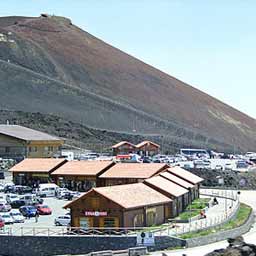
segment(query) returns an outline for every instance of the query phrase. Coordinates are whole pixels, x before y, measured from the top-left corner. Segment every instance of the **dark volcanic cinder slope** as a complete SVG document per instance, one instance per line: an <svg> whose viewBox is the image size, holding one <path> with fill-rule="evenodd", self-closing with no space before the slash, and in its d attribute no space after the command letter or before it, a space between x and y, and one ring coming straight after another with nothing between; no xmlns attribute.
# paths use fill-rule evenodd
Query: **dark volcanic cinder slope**
<svg viewBox="0 0 256 256"><path fill-rule="evenodd" d="M83 122L90 126L117 131L130 132L135 129L141 133L154 134L163 134L198 141L198 145L210 145L218 148L225 147L232 147L233 143L242 150L253 150L256 146L256 124L255 120L200 91L122 52L74 26L69 19L53 16L36 18L12 17L0 18L0 31L3 35L0 44L0 58L1 62L0 79L0 89L4 92L0 97L1 108L31 112L53 113L77 122Z"/></svg>

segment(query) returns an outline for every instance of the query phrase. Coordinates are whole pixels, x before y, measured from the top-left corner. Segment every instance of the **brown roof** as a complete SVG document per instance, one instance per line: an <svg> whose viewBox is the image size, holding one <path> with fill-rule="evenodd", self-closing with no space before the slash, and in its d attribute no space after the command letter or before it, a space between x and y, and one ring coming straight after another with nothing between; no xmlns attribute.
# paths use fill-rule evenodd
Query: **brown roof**
<svg viewBox="0 0 256 256"><path fill-rule="evenodd" d="M163 170L169 167L165 164L159 163L117 163L112 167L101 175L100 174L100 178L139 178L143 179L152 177L160 171Z"/></svg>
<svg viewBox="0 0 256 256"><path fill-rule="evenodd" d="M189 182L193 184L197 184L203 181L204 180L200 177L180 167L176 166L177 167L172 167L168 169L169 172Z"/></svg>
<svg viewBox="0 0 256 256"><path fill-rule="evenodd" d="M48 173L52 170L58 166L68 161L64 159L46 158L28 158L26 159L25 159L11 168L9 171L14 172L43 172Z"/></svg>
<svg viewBox="0 0 256 256"><path fill-rule="evenodd" d="M153 205L158 205L172 202L172 200L160 193L146 185L142 183L137 183L133 184L122 185L106 187L93 188L93 189L76 200L77 201L87 196L92 190L112 201L116 203L122 207L126 209L136 208ZM70 207L74 201L64 206L64 208Z"/></svg>
<svg viewBox="0 0 256 256"><path fill-rule="evenodd" d="M93 176L97 175L103 171L104 169L108 168L113 164L115 164L111 161L81 161L73 160L75 161L70 161L65 164L52 173L52 175L56 175L67 176L71 175L88 176Z"/></svg>
<svg viewBox="0 0 256 256"><path fill-rule="evenodd" d="M176 196L174 197L179 197L189 192L188 190L163 177L159 176L158 176L145 180L144 183L147 184L152 185L152 186L160 189L171 195Z"/></svg>
<svg viewBox="0 0 256 256"><path fill-rule="evenodd" d="M187 189L194 187L194 185L182 179L177 176L174 175L167 171L160 173L160 177L161 176L181 186Z"/></svg>
<svg viewBox="0 0 256 256"><path fill-rule="evenodd" d="M130 146L135 148L135 145L127 141L122 141L112 146L112 148L117 148L123 145L128 144Z"/></svg>
<svg viewBox="0 0 256 256"><path fill-rule="evenodd" d="M150 144L154 146L160 148L160 145L157 144L153 142L149 141L143 141L135 146L138 148L140 148L149 144Z"/></svg>
<svg viewBox="0 0 256 256"><path fill-rule="evenodd" d="M16 138L27 141L45 141L43 140L50 141L63 141L63 140L55 136L50 135L46 133L45 133L35 130L25 127L17 125L0 125L0 134L2 134Z"/></svg>

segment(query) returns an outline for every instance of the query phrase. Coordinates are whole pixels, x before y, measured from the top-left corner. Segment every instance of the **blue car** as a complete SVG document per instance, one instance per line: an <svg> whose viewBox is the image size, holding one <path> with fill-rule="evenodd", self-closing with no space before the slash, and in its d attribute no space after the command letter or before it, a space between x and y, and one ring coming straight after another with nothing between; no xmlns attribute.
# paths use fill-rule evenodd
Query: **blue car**
<svg viewBox="0 0 256 256"><path fill-rule="evenodd" d="M33 206L23 206L19 208L19 210L24 217L30 217L28 218L32 217L35 217L37 212L37 209Z"/></svg>

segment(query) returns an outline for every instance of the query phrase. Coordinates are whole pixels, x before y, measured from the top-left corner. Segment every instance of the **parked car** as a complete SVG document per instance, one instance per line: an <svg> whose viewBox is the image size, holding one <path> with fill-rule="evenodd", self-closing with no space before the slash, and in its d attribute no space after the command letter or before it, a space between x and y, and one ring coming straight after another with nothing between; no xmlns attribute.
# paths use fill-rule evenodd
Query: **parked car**
<svg viewBox="0 0 256 256"><path fill-rule="evenodd" d="M4 195L0 195L0 202L2 203L4 203L2 202L7 203L6 198Z"/></svg>
<svg viewBox="0 0 256 256"><path fill-rule="evenodd" d="M13 224L14 223L12 218L10 214L8 213L0 213L0 215L4 222L4 224Z"/></svg>
<svg viewBox="0 0 256 256"><path fill-rule="evenodd" d="M12 218L14 223L24 223L25 219L24 216L19 212L21 211L14 209L16 210L12 210L10 211L10 215Z"/></svg>
<svg viewBox="0 0 256 256"><path fill-rule="evenodd" d="M19 210L24 217L30 217L28 218L32 217L35 217L37 212L37 211L36 207L32 206L28 205L30 206L23 206L19 208Z"/></svg>
<svg viewBox="0 0 256 256"><path fill-rule="evenodd" d="M5 179L5 176L3 171L0 171L0 179Z"/></svg>
<svg viewBox="0 0 256 256"><path fill-rule="evenodd" d="M9 204L2 202L0 202L0 212L7 212L11 210L11 206Z"/></svg>
<svg viewBox="0 0 256 256"><path fill-rule="evenodd" d="M59 188L56 190L57 196L55 196L59 199L64 199L64 198L67 192L68 194L69 190L66 188Z"/></svg>
<svg viewBox="0 0 256 256"><path fill-rule="evenodd" d="M56 217L54 222L56 226L70 226L71 224L71 219L70 215L63 215Z"/></svg>
<svg viewBox="0 0 256 256"><path fill-rule="evenodd" d="M14 194L7 194L6 197L7 204L8 202L10 204L12 201L19 200L19 199L18 195Z"/></svg>
<svg viewBox="0 0 256 256"><path fill-rule="evenodd" d="M4 227L5 223L4 224L4 220L0 215L0 229Z"/></svg>
<svg viewBox="0 0 256 256"><path fill-rule="evenodd" d="M56 196L57 190L59 188L56 184L52 183L48 183L46 184L40 184L39 186L38 195L41 197L52 197Z"/></svg>
<svg viewBox="0 0 256 256"><path fill-rule="evenodd" d="M37 210L40 215L51 215L52 213L52 211L50 207L46 205L37 205Z"/></svg>
<svg viewBox="0 0 256 256"><path fill-rule="evenodd" d="M12 184L6 184L4 188L4 193L14 193L15 191L15 186Z"/></svg>
<svg viewBox="0 0 256 256"><path fill-rule="evenodd" d="M4 185L2 184L0 184L0 192L4 192Z"/></svg>
<svg viewBox="0 0 256 256"><path fill-rule="evenodd" d="M18 199L20 200L16 200L10 203L11 207L14 209L18 209L22 206L25 206L26 204L25 200Z"/></svg>
<svg viewBox="0 0 256 256"><path fill-rule="evenodd" d="M43 199L39 197L35 194L27 194L20 196L20 199L25 201L25 204L28 205L34 205L41 204L43 203Z"/></svg>
<svg viewBox="0 0 256 256"><path fill-rule="evenodd" d="M15 186L15 192L19 194L20 195L32 193L33 189L30 187L28 186L24 186L19 185Z"/></svg>

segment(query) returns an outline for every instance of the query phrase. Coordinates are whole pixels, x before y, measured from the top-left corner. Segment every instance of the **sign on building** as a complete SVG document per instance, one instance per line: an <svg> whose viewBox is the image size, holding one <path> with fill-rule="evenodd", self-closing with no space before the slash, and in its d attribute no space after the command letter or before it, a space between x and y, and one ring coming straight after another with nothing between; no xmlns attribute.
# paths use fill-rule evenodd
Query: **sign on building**
<svg viewBox="0 0 256 256"><path fill-rule="evenodd" d="M103 211L105 212L101 211L103 212L97 211L85 211L85 216L92 217L96 217L107 216L107 212Z"/></svg>

